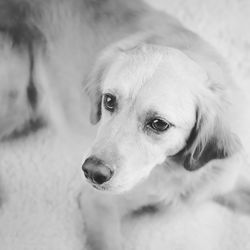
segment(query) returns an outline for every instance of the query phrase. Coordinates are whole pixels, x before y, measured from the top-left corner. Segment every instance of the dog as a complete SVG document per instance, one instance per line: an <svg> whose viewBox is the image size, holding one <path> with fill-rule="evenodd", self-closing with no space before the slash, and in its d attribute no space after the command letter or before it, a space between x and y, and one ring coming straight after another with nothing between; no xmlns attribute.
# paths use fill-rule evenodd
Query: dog
<svg viewBox="0 0 250 250"><path fill-rule="evenodd" d="M91 185L86 185L79 196L79 201L86 225L88 243L92 249L121 249L124 242L129 243L122 231L124 222L136 223L149 218L148 228L159 229L156 217L168 228L167 234L176 236L175 240L169 240L163 248L176 249L205 249L204 243L215 242L219 236L210 238L211 229L205 239L193 239L191 235L181 234L177 227L184 221L193 233L198 225L183 215L184 208L205 211L207 203L241 213L249 213L249 176L243 160L240 143L234 134L230 114L231 109L230 104L236 92L228 70L225 63L208 44L173 18L164 13L154 10L141 1L103 0L0 0L0 86L1 90L0 125L0 139L15 139L32 134L45 127L53 126L64 131L68 124L81 126L81 113L85 109L82 90L85 86L91 102L91 123L100 122L97 138L83 166L84 173ZM242 242L246 250L249 246L239 235L236 246L232 244L232 249L241 249L238 242ZM165 218L173 216L173 211L179 216L169 225ZM211 222L217 213L212 209ZM201 212L201 221L208 222ZM181 248L176 242L182 242ZM205 229L200 230L205 236Z"/></svg>
<svg viewBox="0 0 250 250"><path fill-rule="evenodd" d="M90 249L105 249L110 250L126 249L129 241L123 233L124 220L134 219L132 224L144 217L149 218L148 226L155 223L156 218L176 217L172 223L164 222L175 229L181 222L195 232L181 234L179 230L167 230L173 235L162 249L245 249L249 249L249 241L241 246L241 242L246 242L239 237L236 243L228 237L225 244L222 232L214 226L207 232L204 225L198 221L196 225L188 218L183 215L183 211L206 211L206 206L219 206L235 212L249 213L249 171L245 162L240 141L234 131L232 123L232 105L238 93L225 62L209 44L168 16L164 18L151 20L157 29L148 28L137 32L111 45L102 52L86 81L86 90L91 102L91 110L90 119L93 124L99 123L97 136L82 167L86 179L92 188L86 188L80 199L87 230ZM149 241L137 249L156 249L148 247ZM211 219L219 212L213 207ZM200 234L206 237L193 238L193 234ZM209 223L203 213L200 219ZM151 228L150 234L158 228ZM244 239L249 236L249 228ZM229 235L234 235L233 228ZM215 248L216 243L221 247ZM215 230L216 237L212 236Z"/></svg>

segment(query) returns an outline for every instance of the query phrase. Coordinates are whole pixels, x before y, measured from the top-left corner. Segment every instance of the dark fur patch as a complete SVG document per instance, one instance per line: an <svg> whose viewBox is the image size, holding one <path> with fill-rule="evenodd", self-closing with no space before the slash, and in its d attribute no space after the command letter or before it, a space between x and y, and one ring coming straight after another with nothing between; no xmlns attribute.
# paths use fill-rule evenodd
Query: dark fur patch
<svg viewBox="0 0 250 250"><path fill-rule="evenodd" d="M188 158L188 152L191 148L194 142L197 137L199 132L198 117L198 109L196 112L196 121L190 133L185 145L178 153L171 157L173 161L178 162L176 163L184 165L184 162L186 166L184 166L186 169L188 161L188 159L189 161L191 156L190 153Z"/></svg>
<svg viewBox="0 0 250 250"><path fill-rule="evenodd" d="M142 207L137 210L133 211L132 214L133 217L137 217L149 214L157 214L155 213L159 212L159 207L155 204L149 204L151 205L147 205Z"/></svg>
<svg viewBox="0 0 250 250"><path fill-rule="evenodd" d="M98 106L97 111L97 116L98 122L100 120L102 113L102 98L99 98L97 105Z"/></svg>
<svg viewBox="0 0 250 250"><path fill-rule="evenodd" d="M33 109L35 109L37 107L38 99L38 92L36 86L34 82L34 70L35 64L33 46L29 46L29 50L30 66L30 75L29 84L27 88L27 97L30 104Z"/></svg>
<svg viewBox="0 0 250 250"><path fill-rule="evenodd" d="M216 138L211 138L204 147L200 153L200 149L196 149L193 156L193 161L191 158L191 154L188 154L185 159L183 163L183 164L186 169L191 171L196 170L208 163L210 160L215 159L223 159L227 157L228 157L228 155L223 148L219 148L218 146L218 142Z"/></svg>
<svg viewBox="0 0 250 250"><path fill-rule="evenodd" d="M225 207L234 212L238 212L246 214L250 214L250 189L248 186L248 189L243 189L235 190L228 194L226 194L223 196L215 197L214 200L217 203L224 207Z"/></svg>
<svg viewBox="0 0 250 250"><path fill-rule="evenodd" d="M113 25L117 26L117 24L123 23L129 24L133 23L135 19L139 16L138 13L139 12L145 11L146 7L141 4L139 9L136 3L134 7L130 7L126 4L123 3L123 0L84 0L85 7L89 10L93 17L96 22L102 22L108 19L109 21L114 20L109 24L113 23Z"/></svg>
<svg viewBox="0 0 250 250"><path fill-rule="evenodd" d="M99 67L97 71L95 71L93 75L88 81L90 81L90 88L87 88L86 91L87 95L90 97L91 105L91 115L90 119L92 124L95 124L99 122L101 118L102 114L102 94L100 88L100 86L105 76L108 67L107 63L108 62L104 63ZM91 85L94 85L95 87L94 89Z"/></svg>
<svg viewBox="0 0 250 250"><path fill-rule="evenodd" d="M44 39L43 35L34 23L34 19L38 17L39 15L38 5L36 4L34 9L31 2L11 0L0 0L0 32L11 40L13 48L20 50L24 50L29 54L30 68L30 72L29 83L27 83L27 100L32 109L35 110L37 106L38 100L38 93L34 79L34 69L35 65L34 54L34 48L38 45L44 44ZM18 138L35 131L40 127L41 122L33 119L28 123L30 124L26 124L26 128L21 131L14 131L12 137L14 138Z"/></svg>
<svg viewBox="0 0 250 250"><path fill-rule="evenodd" d="M109 0L86 0L85 3L86 8L90 10L93 14L94 12L94 18L96 21L101 20L103 16L108 16L108 13L106 13L105 7L108 3Z"/></svg>
<svg viewBox="0 0 250 250"><path fill-rule="evenodd" d="M9 0L5 0L0 2L0 31L10 37L12 41L14 46L19 46L24 45L28 46L36 40L40 40L42 36L40 31L36 26L32 24L31 18L34 11L29 3L25 2L18 2Z"/></svg>
<svg viewBox="0 0 250 250"><path fill-rule="evenodd" d="M33 109L36 109L38 101L38 93L35 85L32 79L32 75L30 81L28 88L27 89L27 97L30 104Z"/></svg>
<svg viewBox="0 0 250 250"><path fill-rule="evenodd" d="M13 132L8 136L4 137L1 141L7 141L19 139L29 136L31 134L33 134L44 128L46 126L46 122L41 118L36 118L38 119L33 119L29 121L20 129Z"/></svg>
<svg viewBox="0 0 250 250"><path fill-rule="evenodd" d="M202 147L199 143L197 146L194 151L194 153L192 150L193 144L197 138L202 126L203 122L203 120L198 121L198 110L197 108L196 117L196 121L194 127L193 127L189 136L183 149L178 152L177 154L172 157L172 161L173 160L179 164L183 165L186 170L191 171L197 170L206 164L211 160L216 159L223 159L229 156L228 155L228 154L224 148L219 146L218 138L214 137L216 136L211 136L204 147Z"/></svg>

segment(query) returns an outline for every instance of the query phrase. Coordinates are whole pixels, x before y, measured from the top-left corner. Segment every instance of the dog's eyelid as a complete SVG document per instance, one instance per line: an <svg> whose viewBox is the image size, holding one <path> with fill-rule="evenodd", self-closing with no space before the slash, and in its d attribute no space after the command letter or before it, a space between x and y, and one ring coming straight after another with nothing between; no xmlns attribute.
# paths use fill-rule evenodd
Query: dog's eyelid
<svg viewBox="0 0 250 250"><path fill-rule="evenodd" d="M117 93L119 92L113 89L104 89L106 90L102 90L102 97L104 97L106 95L111 95L115 97L117 101L118 100L119 100L121 96L119 95L121 94Z"/></svg>
<svg viewBox="0 0 250 250"><path fill-rule="evenodd" d="M172 122L168 121L170 120L162 117L164 116L157 116L152 119L158 120L156 119L161 120L169 124L169 126L172 126L170 127L175 126Z"/></svg>
<svg viewBox="0 0 250 250"><path fill-rule="evenodd" d="M170 119L166 118L166 115L163 115L158 113L154 111L151 111L146 114L145 123L149 122L150 121L158 119L163 121L167 123L172 127L176 127L176 126L172 121L171 123Z"/></svg>

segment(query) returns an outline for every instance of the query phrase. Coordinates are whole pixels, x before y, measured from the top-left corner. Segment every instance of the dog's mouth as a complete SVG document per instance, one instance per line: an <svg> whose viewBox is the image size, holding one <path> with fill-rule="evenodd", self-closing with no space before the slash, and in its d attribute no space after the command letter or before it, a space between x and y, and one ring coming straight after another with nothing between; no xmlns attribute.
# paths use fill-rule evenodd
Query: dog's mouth
<svg viewBox="0 0 250 250"><path fill-rule="evenodd" d="M107 185L108 184L103 184L101 185L97 184L90 180L86 179L89 185L90 185L97 190L102 191L108 191L109 189Z"/></svg>
<svg viewBox="0 0 250 250"><path fill-rule="evenodd" d="M92 186L96 189L100 191L105 191L108 189L106 188L103 186L102 186L92 183Z"/></svg>
<svg viewBox="0 0 250 250"><path fill-rule="evenodd" d="M88 181L89 184L95 189L102 192L108 192L114 194L120 193L120 192L119 188L115 187L108 183L106 183L101 185L91 182L93 181Z"/></svg>
<svg viewBox="0 0 250 250"><path fill-rule="evenodd" d="M102 192L106 192L112 194L116 194L114 195L124 193L130 190L132 188L130 188L126 185L114 185L110 183L106 183L101 185L93 183L92 181L88 181L89 184L95 189Z"/></svg>

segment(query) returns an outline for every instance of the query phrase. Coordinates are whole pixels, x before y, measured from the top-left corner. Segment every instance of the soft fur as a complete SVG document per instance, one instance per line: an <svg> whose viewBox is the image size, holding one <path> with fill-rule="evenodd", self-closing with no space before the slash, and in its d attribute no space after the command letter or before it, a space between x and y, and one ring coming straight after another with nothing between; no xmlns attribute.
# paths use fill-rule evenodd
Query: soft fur
<svg viewBox="0 0 250 250"><path fill-rule="evenodd" d="M96 139L88 156L98 158L106 165L111 166L114 171L113 177L107 182L101 185L90 182L96 189L102 190L102 193L93 191L84 200L90 210L83 209L87 221L86 225L89 233L89 244L94 249L122 249L123 237L121 233L123 226L123 219L133 215L134 220L150 214L153 223L155 217L162 213L166 216L171 216L173 209L177 214L175 225L179 225L178 212L181 219L184 210L199 208L204 209L203 205L213 201L232 209L247 212L249 176L243 176L245 172L245 163L241 151L241 145L231 126L232 112L231 106L236 96L237 92L225 63L210 45L175 21L166 16L160 20L154 19L157 29L149 29L138 32L112 45L102 53L89 77L86 90L92 103L91 114L92 123L100 123ZM159 116L173 124L168 131L159 135L145 129L145 122L148 116ZM116 96L118 108L112 113L104 109L102 97L106 92ZM191 239L192 245L187 246L169 241L166 245L172 249L191 249L195 246L201 248L201 239ZM220 249L228 249L219 242ZM208 249L214 249L213 242ZM205 246L208 236L203 239ZM178 230L173 230L173 234L178 234ZM243 182L244 189L240 187Z"/></svg>
<svg viewBox="0 0 250 250"><path fill-rule="evenodd" d="M140 1L126 0L1 0L0 5L0 76L1 97L0 118L0 135L2 139L16 138L50 125L65 129L65 124L78 125L83 95L82 88L86 87L91 103L91 120L94 124L100 121L99 132L90 153L97 156L115 167L115 174L109 183L95 188L103 189L102 193L87 186L79 197L86 225L90 249L120 250L123 244L129 246L129 234L137 233L137 224L144 220L147 224L150 232L157 231L159 224L166 224L166 249L249 249L248 236L232 238L233 230L224 235L223 230L229 224L217 224L217 207L238 213L249 213L249 175L241 153L241 147L236 135L232 132L230 111L236 92L225 63L209 45L170 16L152 9ZM146 134L141 128L147 112L150 113L151 105L175 126L163 135ZM119 96L119 101L123 102L120 111L111 116L104 109L100 110L102 93L115 90ZM141 249L149 247L142 244Z"/></svg>

